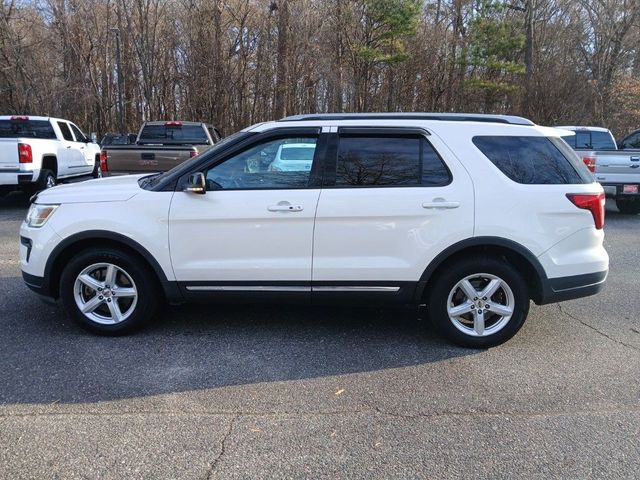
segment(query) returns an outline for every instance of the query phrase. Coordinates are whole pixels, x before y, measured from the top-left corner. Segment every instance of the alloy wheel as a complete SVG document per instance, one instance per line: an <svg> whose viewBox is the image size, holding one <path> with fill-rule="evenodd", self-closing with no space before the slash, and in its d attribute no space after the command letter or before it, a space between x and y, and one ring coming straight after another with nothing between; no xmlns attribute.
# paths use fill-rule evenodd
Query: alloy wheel
<svg viewBox="0 0 640 480"><path fill-rule="evenodd" d="M76 305L85 317L94 322L105 325L117 324L126 320L134 312L138 299L138 293L136 285L132 278L122 267L109 263L96 263L85 268L77 275L74 287L74 298Z"/></svg>
<svg viewBox="0 0 640 480"><path fill-rule="evenodd" d="M496 333L504 328L511 318L514 312L515 301L513 291L504 280L494 275L486 273L476 273L468 276L456 283L449 293L447 301L447 311L450 321L458 330L467 335L477 337L485 337Z"/></svg>

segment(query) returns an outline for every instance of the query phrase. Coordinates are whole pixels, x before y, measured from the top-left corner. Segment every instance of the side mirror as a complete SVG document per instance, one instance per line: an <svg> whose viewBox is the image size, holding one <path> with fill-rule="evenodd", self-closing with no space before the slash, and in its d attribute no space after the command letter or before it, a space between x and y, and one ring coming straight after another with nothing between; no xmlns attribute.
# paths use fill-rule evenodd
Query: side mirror
<svg viewBox="0 0 640 480"><path fill-rule="evenodd" d="M92 143L97 143L97 133L95 132L91 132L90 134L90 138Z"/></svg>
<svg viewBox="0 0 640 480"><path fill-rule="evenodd" d="M193 174L189 175L184 191L186 192L198 194L206 194L206 182L204 174L202 172L198 172Z"/></svg>

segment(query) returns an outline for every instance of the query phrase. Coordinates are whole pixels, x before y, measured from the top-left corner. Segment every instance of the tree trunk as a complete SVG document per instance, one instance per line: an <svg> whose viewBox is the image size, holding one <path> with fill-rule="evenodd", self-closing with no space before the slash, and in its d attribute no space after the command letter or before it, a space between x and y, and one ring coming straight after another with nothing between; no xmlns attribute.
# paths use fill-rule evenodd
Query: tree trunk
<svg viewBox="0 0 640 480"><path fill-rule="evenodd" d="M289 0L280 0L278 3L278 35L277 58L277 65L274 116L277 118L281 118L287 115L288 72L289 28Z"/></svg>

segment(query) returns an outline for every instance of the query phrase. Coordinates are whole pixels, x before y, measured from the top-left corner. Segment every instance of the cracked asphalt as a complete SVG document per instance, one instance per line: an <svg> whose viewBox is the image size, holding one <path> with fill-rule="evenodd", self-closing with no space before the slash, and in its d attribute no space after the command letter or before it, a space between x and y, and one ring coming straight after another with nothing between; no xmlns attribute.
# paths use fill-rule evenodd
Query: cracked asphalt
<svg viewBox="0 0 640 480"><path fill-rule="evenodd" d="M146 478L153 479L262 478L363 478L512 478L534 479L637 478L640 467L640 321L638 316L640 257L640 216L624 216L607 207L606 245L612 259L608 287L600 295L558 305L534 306L522 331L505 345L489 350L472 350L450 346L410 312L373 309L306 309L281 306L199 306L167 307L149 329L125 338L94 337L75 326L59 307L42 303L23 285L19 271L17 230L27 208L27 198L15 193L0 203L0 478Z"/></svg>

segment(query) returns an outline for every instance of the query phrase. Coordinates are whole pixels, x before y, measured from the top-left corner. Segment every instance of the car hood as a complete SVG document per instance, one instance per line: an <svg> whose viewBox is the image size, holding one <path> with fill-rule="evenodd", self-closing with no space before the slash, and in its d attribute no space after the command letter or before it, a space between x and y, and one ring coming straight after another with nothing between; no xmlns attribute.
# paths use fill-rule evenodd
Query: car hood
<svg viewBox="0 0 640 480"><path fill-rule="evenodd" d="M142 175L130 175L104 178L69 184L65 184L56 186L38 193L34 201L39 204L56 204L110 202L125 201L130 199L141 191L138 180L148 174Z"/></svg>

